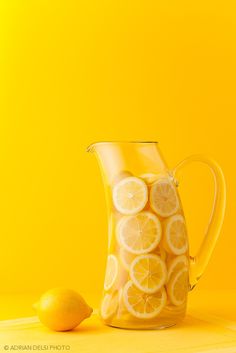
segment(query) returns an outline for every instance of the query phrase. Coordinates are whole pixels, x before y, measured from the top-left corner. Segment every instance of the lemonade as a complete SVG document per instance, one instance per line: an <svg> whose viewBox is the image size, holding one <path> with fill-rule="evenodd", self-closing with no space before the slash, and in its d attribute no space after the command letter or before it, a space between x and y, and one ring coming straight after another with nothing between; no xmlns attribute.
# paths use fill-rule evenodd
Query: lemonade
<svg viewBox="0 0 236 353"><path fill-rule="evenodd" d="M175 324L184 317L186 308L187 294L189 287L189 269L188 242L185 221L181 205L175 185L168 174L161 174L147 173L137 176L128 171L120 171L113 179L112 183L108 186L111 204L111 218L109 250L104 285L104 292L100 312L101 317L105 324L117 327L142 329L167 327Z"/></svg>
<svg viewBox="0 0 236 353"><path fill-rule="evenodd" d="M103 296L101 304L100 315L104 323L111 326L122 328L149 329L170 327L181 321L185 316L188 292L194 288L201 277L208 263L220 232L225 212L226 190L224 177L221 169L217 163L209 157L201 155L190 156L179 163L173 168L169 169L156 141L102 141L91 144L86 151L95 153L103 178L107 204L109 228L108 235L108 254ZM189 256L189 246L184 215L177 188L179 184L179 172L186 166L194 162L201 163L209 168L214 177L214 199L210 219L200 247L195 256Z"/></svg>

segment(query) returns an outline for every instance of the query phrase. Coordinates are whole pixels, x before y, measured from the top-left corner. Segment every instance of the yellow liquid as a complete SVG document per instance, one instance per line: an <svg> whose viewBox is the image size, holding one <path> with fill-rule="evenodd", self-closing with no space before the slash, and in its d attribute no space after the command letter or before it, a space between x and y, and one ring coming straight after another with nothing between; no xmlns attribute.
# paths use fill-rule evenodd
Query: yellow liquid
<svg viewBox="0 0 236 353"><path fill-rule="evenodd" d="M167 217L161 217L154 212L150 205L150 189L156 180L154 176L147 182L149 197L145 207L141 212L146 211L154 213L158 218L162 226L162 236L158 245L150 253L158 255L165 263L167 270L167 278L163 287L166 293L166 301L164 306L160 312L155 317L149 318L141 318L136 316L129 310L124 299L124 288L127 282L131 281L130 272L130 266L132 262L138 255L131 253L125 249L118 240L117 231L117 226L122 218L126 216L117 211L112 200L113 185L123 178L129 177L129 173L121 171L118 177L114 177L114 182L109 185L107 191L110 213L109 220L109 244L108 255L113 255L117 259L118 269L114 283L108 290L104 290L101 306L100 315L103 322L108 325L121 328L132 329L150 329L170 327L178 323L184 318L186 310L188 286L183 288L185 299L180 305L174 305L168 294L168 289L170 281L173 276L168 279L168 273L172 261L180 255L173 254L165 245L163 241L163 231ZM183 212L179 196L177 196L179 205L178 210L174 213L183 216ZM111 309L107 308L106 303L107 297L110 301ZM184 254L188 260L188 250ZM109 312L104 314L104 307ZM185 267L189 270L188 261ZM174 274L175 275L178 269L178 267ZM149 294L143 293L144 296ZM109 270L107 265L107 272ZM170 177L166 175L165 177Z"/></svg>

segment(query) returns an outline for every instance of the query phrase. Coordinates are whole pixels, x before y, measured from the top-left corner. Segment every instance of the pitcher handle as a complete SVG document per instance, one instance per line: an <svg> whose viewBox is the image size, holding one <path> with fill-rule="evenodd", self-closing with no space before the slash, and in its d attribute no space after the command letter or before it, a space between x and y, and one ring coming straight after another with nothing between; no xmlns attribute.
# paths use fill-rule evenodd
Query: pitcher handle
<svg viewBox="0 0 236 353"><path fill-rule="evenodd" d="M221 229L223 222L225 212L226 198L226 190L225 179L222 171L219 165L212 158L202 155L194 155L187 158L182 161L174 168L172 172L174 178L178 180L178 172L184 167L189 164L193 162L200 162L206 164L210 169L213 175L214 179L214 199L211 214L204 238L196 255L192 257L190 255L190 290L192 290L195 286L205 270L213 251Z"/></svg>

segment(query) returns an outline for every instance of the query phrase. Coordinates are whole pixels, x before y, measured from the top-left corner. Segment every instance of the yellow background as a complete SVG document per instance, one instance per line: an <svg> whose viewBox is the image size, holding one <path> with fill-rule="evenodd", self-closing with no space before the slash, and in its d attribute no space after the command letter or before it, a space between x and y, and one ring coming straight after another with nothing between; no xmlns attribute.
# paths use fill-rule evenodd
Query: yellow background
<svg viewBox="0 0 236 353"><path fill-rule="evenodd" d="M221 164L226 177L228 195L226 216L222 232L209 266L198 286L204 289L236 288L235 250L236 246L235 223L236 204L235 129L236 41L236 10L234 1L201 0L197 1L84 0L62 1L14 1L1 0L0 5L0 222L1 248L1 291L21 293L43 291L53 286L64 285L86 292L91 290L99 296L102 286L106 255L107 229L103 188L97 164L93 156L85 153L87 145L96 140L157 140L170 168L188 155L195 153L210 154ZM197 165L185 171L180 188L188 225L193 253L202 238L209 214L212 197L212 179L207 170Z"/></svg>

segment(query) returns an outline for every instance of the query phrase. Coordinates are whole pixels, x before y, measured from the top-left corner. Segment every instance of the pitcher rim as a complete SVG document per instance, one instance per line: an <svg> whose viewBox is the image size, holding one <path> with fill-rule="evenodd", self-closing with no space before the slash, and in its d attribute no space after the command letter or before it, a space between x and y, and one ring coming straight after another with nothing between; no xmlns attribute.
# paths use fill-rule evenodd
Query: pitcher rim
<svg viewBox="0 0 236 353"><path fill-rule="evenodd" d="M138 141L131 140L129 141L123 140L119 141L98 141L90 144L86 149L87 152L91 152L96 145L107 144L121 144L125 143L138 144L158 144L158 141L154 141L136 140Z"/></svg>

